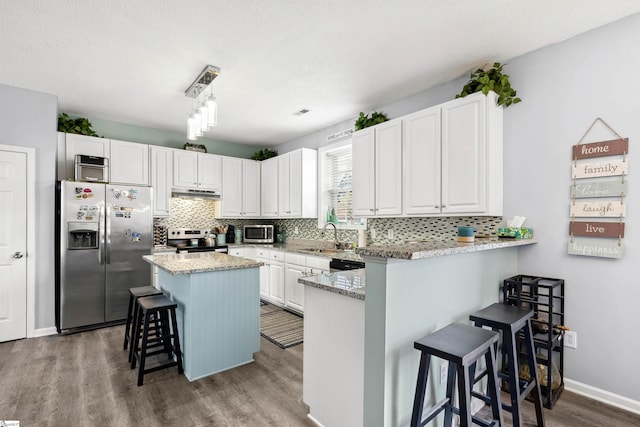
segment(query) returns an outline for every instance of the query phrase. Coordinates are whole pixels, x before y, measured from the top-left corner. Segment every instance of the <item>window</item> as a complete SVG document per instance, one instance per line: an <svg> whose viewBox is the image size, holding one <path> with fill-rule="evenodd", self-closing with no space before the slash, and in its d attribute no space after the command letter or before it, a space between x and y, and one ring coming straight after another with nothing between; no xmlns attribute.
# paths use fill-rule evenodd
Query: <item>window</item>
<svg viewBox="0 0 640 427"><path fill-rule="evenodd" d="M319 218L318 223L319 227L324 227L329 217L335 215L334 223L340 228L347 229L355 229L366 228L366 223L364 219L354 218L352 211L352 158L351 139L319 149L319 169L322 175L319 184L319 193L321 197L319 209Z"/></svg>

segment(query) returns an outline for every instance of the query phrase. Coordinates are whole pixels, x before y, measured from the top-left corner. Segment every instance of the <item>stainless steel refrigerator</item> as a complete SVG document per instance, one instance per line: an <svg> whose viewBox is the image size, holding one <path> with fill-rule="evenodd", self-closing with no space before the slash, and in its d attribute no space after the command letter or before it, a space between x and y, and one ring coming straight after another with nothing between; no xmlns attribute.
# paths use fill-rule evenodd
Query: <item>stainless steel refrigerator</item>
<svg viewBox="0 0 640 427"><path fill-rule="evenodd" d="M96 327L126 319L130 287L151 285L151 266L141 258L152 252L152 191L150 187L82 182L59 181L57 185L56 208L57 212L56 301L56 325L59 332L79 328Z"/></svg>

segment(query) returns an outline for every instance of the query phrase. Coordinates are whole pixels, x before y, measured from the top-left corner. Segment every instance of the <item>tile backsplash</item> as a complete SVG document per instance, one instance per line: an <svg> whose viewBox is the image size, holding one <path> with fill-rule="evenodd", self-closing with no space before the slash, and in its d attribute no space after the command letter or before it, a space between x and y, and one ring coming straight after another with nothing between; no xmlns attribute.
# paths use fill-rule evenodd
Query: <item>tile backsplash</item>
<svg viewBox="0 0 640 427"><path fill-rule="evenodd" d="M395 244L407 241L436 240L456 240L458 226L470 226L475 228L476 234L496 236L498 227L502 224L502 217L424 217L373 218L367 220L367 243ZM317 219L281 219L277 220L261 219L216 219L216 213L220 202L207 200L195 200L172 198L171 217L165 218L154 218L155 236L162 238L163 234L160 230L164 227L181 228L197 228L208 229L218 226L230 224L239 227L248 224L276 224L280 232L284 232L285 236L292 238L333 241L333 231L330 227L325 236L318 227ZM357 242L358 234L356 230L338 230L338 240L342 242ZM393 239L388 239L388 232L391 228L393 232ZM375 230L376 239L371 239L371 229ZM156 244L164 243L156 239Z"/></svg>

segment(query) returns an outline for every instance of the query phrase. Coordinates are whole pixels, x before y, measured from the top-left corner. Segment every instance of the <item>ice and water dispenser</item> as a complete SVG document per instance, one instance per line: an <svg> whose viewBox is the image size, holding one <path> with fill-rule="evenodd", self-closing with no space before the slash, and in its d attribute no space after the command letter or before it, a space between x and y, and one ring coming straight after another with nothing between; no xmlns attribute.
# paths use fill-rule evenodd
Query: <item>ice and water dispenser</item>
<svg viewBox="0 0 640 427"><path fill-rule="evenodd" d="M98 241L99 227L97 222L95 223L79 222L78 223L70 222L68 225L68 249L71 250L94 249L98 249Z"/></svg>

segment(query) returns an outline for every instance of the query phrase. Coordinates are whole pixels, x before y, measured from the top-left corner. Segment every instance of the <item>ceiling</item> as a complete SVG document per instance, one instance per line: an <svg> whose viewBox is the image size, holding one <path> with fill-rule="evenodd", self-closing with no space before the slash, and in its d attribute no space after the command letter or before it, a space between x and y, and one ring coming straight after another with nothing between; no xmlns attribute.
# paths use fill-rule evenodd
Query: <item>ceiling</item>
<svg viewBox="0 0 640 427"><path fill-rule="evenodd" d="M211 84L219 106L218 126L205 133L205 138L249 145L274 146L357 116L360 111L368 112L461 76L482 65L506 61L640 11L639 0L279 0L108 0L1 0L0 5L0 83L58 95L59 111L186 134L186 119L193 102L183 93L208 63L221 68L221 75ZM293 115L303 108L311 110L305 115Z"/></svg>

